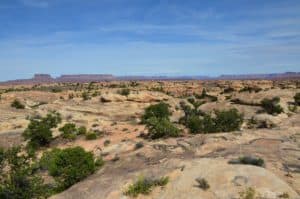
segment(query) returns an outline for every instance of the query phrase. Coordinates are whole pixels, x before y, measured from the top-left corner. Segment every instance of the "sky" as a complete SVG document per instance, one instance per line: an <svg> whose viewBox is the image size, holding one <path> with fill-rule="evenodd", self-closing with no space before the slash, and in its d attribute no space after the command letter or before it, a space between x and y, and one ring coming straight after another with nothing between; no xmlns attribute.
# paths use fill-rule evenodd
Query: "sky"
<svg viewBox="0 0 300 199"><path fill-rule="evenodd" d="M119 75L208 75L213 76L224 74L273 73L291 71L300 72L300 0L295 0L0 0L0 81L21 78L29 78L35 73L46 73L56 76L63 74L97 74L101 73Z"/></svg>

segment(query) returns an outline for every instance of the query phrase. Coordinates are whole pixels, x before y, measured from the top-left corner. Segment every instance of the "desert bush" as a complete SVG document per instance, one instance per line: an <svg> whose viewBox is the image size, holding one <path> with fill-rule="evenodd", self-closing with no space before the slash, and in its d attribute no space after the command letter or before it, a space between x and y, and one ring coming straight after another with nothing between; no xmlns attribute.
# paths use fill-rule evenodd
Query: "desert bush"
<svg viewBox="0 0 300 199"><path fill-rule="evenodd" d="M241 125L243 121L243 115L239 113L237 109L232 109L228 110L222 111L217 111L215 112L216 116L215 118L216 130L222 132L228 132L232 131L239 130Z"/></svg>
<svg viewBox="0 0 300 199"><path fill-rule="evenodd" d="M224 93L231 93L235 91L234 88L230 87L228 87L224 89L223 92Z"/></svg>
<svg viewBox="0 0 300 199"><path fill-rule="evenodd" d="M87 131L86 127L82 126L78 128L77 131L78 136L79 135L83 135L87 133Z"/></svg>
<svg viewBox="0 0 300 199"><path fill-rule="evenodd" d="M99 158L96 158L95 163L95 167L98 168L102 167L105 163L103 159L101 157L97 157Z"/></svg>
<svg viewBox="0 0 300 199"><path fill-rule="evenodd" d="M93 140L97 139L97 134L94 132L90 132L86 134L86 140Z"/></svg>
<svg viewBox="0 0 300 199"><path fill-rule="evenodd" d="M217 96L213 96L208 94L207 93L205 89L203 89L201 95L196 95L194 96L198 99L202 99L206 98L213 102L217 101L218 99L218 97Z"/></svg>
<svg viewBox="0 0 300 199"><path fill-rule="evenodd" d="M232 99L229 101L235 104L243 105L254 106L261 106L261 104L259 103L252 102L248 102L238 98L233 98L235 99Z"/></svg>
<svg viewBox="0 0 300 199"><path fill-rule="evenodd" d="M156 139L166 137L178 137L180 134L180 130L171 122L170 122L168 118L164 118L160 119L155 117L153 117L147 120L147 126L149 130L149 137L152 139Z"/></svg>
<svg viewBox="0 0 300 199"><path fill-rule="evenodd" d="M75 124L73 123L66 123L63 127L59 128L59 131L62 132L62 137L68 139L75 139L77 134L77 129Z"/></svg>
<svg viewBox="0 0 300 199"><path fill-rule="evenodd" d="M14 147L7 150L0 149L0 198L7 199L31 199L46 198L49 194L50 191L44 183L41 177L37 175L36 169L32 158L26 154L22 152L20 147Z"/></svg>
<svg viewBox="0 0 300 199"><path fill-rule="evenodd" d="M52 86L54 87L50 87L51 92L55 93L62 92L62 88L58 86Z"/></svg>
<svg viewBox="0 0 300 199"><path fill-rule="evenodd" d="M16 99L11 103L11 107L18 109L23 109L26 107L17 99Z"/></svg>
<svg viewBox="0 0 300 199"><path fill-rule="evenodd" d="M283 112L283 108L278 104L280 102L280 98L279 97L275 97L271 99L268 99L266 98L261 101L261 105L265 111L269 114L278 114L282 112Z"/></svg>
<svg viewBox="0 0 300 199"><path fill-rule="evenodd" d="M137 142L135 145L135 150L139 149L143 147L144 147L144 143L140 141L141 142Z"/></svg>
<svg viewBox="0 0 300 199"><path fill-rule="evenodd" d="M131 81L130 84L131 87L136 87L140 85L141 84L135 81Z"/></svg>
<svg viewBox="0 0 300 199"><path fill-rule="evenodd" d="M124 88L120 90L119 89L118 94L125 96L128 96L130 93L130 89L126 88Z"/></svg>
<svg viewBox="0 0 300 199"><path fill-rule="evenodd" d="M250 187L246 189L246 190L239 193L240 196L239 199L254 199L258 198L255 196L257 195L255 190L252 188Z"/></svg>
<svg viewBox="0 0 300 199"><path fill-rule="evenodd" d="M257 93L261 91L262 89L258 87L250 87L248 86L243 88L238 92L247 92L252 93L253 92Z"/></svg>
<svg viewBox="0 0 300 199"><path fill-rule="evenodd" d="M263 167L265 164L263 159L249 156L243 156L237 159L234 159L229 161L230 164L241 164L252 165L256 166Z"/></svg>
<svg viewBox="0 0 300 199"><path fill-rule="evenodd" d="M272 128L276 126L273 123L269 123L265 120L257 120L253 117L251 117L248 121L247 126L249 126L247 127L251 129L254 128Z"/></svg>
<svg viewBox="0 0 300 199"><path fill-rule="evenodd" d="M286 192L283 193L277 196L280 198L290 199L288 198L290 198L289 194Z"/></svg>
<svg viewBox="0 0 300 199"><path fill-rule="evenodd" d="M248 156L244 156L239 158L241 164L248 164L256 166L260 166L260 167L264 166L264 160L260 158L256 158Z"/></svg>
<svg viewBox="0 0 300 199"><path fill-rule="evenodd" d="M204 101L195 100L195 98L189 98L187 99L189 103L190 103L195 107L193 108L198 109L198 107L202 106L200 105L207 103Z"/></svg>
<svg viewBox="0 0 300 199"><path fill-rule="evenodd" d="M88 92L83 92L81 95L82 99L85 101L91 99L91 98Z"/></svg>
<svg viewBox="0 0 300 199"><path fill-rule="evenodd" d="M26 139L24 140L29 140L29 146L34 148L38 148L38 147L47 145L51 142L52 138L52 133L51 128L57 127L58 123L62 122L61 121L61 117L59 113L54 112L52 113L48 113L46 117L36 118L31 118L28 126L24 132L22 136Z"/></svg>
<svg viewBox="0 0 300 199"><path fill-rule="evenodd" d="M68 96L69 99L73 99L74 98L74 94L72 93L71 92Z"/></svg>
<svg viewBox="0 0 300 199"><path fill-rule="evenodd" d="M95 161L92 152L86 152L83 148L79 147L73 147L75 148L58 149L54 149L48 152L45 152L42 157L40 163L44 168L44 169L48 170L49 174L54 177L56 182L58 183L59 191L63 190L69 187L83 179L94 172L96 168Z"/></svg>
<svg viewBox="0 0 300 199"><path fill-rule="evenodd" d="M215 111L215 117L213 117L209 114L205 114L204 116L200 117L197 115L193 115L188 117L186 122L185 125L189 128L191 133L207 133L224 132L228 132L232 131L239 130L241 125L243 122L243 115L238 112L237 109L232 109L228 110L220 111Z"/></svg>
<svg viewBox="0 0 300 199"><path fill-rule="evenodd" d="M124 194L132 197L136 197L140 194L146 195L150 194L153 188L157 186L164 186L168 183L169 179L168 177L163 177L158 179L146 178L142 176L140 176L136 182L130 185L126 191L125 190Z"/></svg>
<svg viewBox="0 0 300 199"><path fill-rule="evenodd" d="M143 116L142 117L142 123L146 124L148 119L155 117L156 118L163 119L161 118L166 118L168 119L171 114L170 110L169 109L169 105L165 103L162 102L154 105L151 105L145 109L145 112Z"/></svg>
<svg viewBox="0 0 300 199"><path fill-rule="evenodd" d="M187 120L186 125L190 130L190 132L194 134L195 133L197 133L201 131L202 129L202 121L199 116L195 115L190 116Z"/></svg>
<svg viewBox="0 0 300 199"><path fill-rule="evenodd" d="M299 106L300 106L300 93L296 93L294 97L295 104Z"/></svg>
<svg viewBox="0 0 300 199"><path fill-rule="evenodd" d="M101 94L100 92L96 91L95 90L92 94L92 97L95 97Z"/></svg>
<svg viewBox="0 0 300 199"><path fill-rule="evenodd" d="M184 112L184 116L179 119L179 123L186 125L187 125L189 120L190 120L191 117L198 116L204 116L205 114L205 113L199 110L194 106L194 108L191 108L188 104L187 106L183 100L181 103L180 101L180 106L181 108Z"/></svg>
<svg viewBox="0 0 300 199"><path fill-rule="evenodd" d="M197 178L196 180L198 184L198 187L204 190L206 190L210 188L210 186L205 178Z"/></svg>

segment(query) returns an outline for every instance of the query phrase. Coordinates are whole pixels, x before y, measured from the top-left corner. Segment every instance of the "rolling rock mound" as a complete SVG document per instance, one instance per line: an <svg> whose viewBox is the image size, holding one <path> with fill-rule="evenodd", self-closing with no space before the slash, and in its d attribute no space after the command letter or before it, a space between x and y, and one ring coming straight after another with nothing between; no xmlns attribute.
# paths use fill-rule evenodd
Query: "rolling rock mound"
<svg viewBox="0 0 300 199"><path fill-rule="evenodd" d="M194 199L239 198L239 192L244 191L245 187L250 187L254 188L256 192L260 194L261 197L270 199L277 198L284 193L288 193L291 198L297 198L297 193L286 183L267 170L263 168L253 166L241 165L231 165L222 160L200 159L185 163L185 167L184 171L177 170L173 172L174 179L170 181L170 183L164 190L160 190L153 198L166 199L172 198L173 199L180 199L185 198ZM210 186L208 190L204 191L198 187L197 178L205 178Z"/></svg>
<svg viewBox="0 0 300 199"><path fill-rule="evenodd" d="M261 198L274 199L280 198L283 193L287 193L291 199L295 199L299 198L298 194L285 182L266 169L258 167L246 165L229 165L225 159L215 159L203 158L186 161L175 159L171 159L162 164L163 167L156 167L148 168L142 172L150 176L165 173L163 174L169 176L169 182L164 188L156 188L148 195L139 195L137 199L213 199L217 198L224 199L239 199L239 193L245 191L246 188L251 187L255 189L255 191ZM132 181L128 178L124 178L120 176L110 181L107 179L102 179L107 182L105 184L96 182L91 179L84 183L80 183L74 186L70 189L68 194L65 192L51 198L55 199L72 198L76 196L76 198L121 199L129 199L130 197L123 194L124 191ZM196 178L205 178L209 184L210 188L206 190L202 190L198 185ZM140 175L140 171L131 175L136 178Z"/></svg>

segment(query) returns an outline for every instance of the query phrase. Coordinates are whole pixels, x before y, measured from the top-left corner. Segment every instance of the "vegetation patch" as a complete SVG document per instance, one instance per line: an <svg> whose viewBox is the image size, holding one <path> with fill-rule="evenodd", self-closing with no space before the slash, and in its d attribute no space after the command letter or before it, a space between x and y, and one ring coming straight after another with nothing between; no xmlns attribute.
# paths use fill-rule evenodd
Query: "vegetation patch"
<svg viewBox="0 0 300 199"><path fill-rule="evenodd" d="M97 134L94 132L90 132L86 134L86 140L93 140L97 139Z"/></svg>
<svg viewBox="0 0 300 199"><path fill-rule="evenodd" d="M48 152L44 153L40 161L41 168L48 170L49 174L55 178L55 180L58 184L58 190L60 191L65 189L80 181L85 178L96 170L96 162L91 152L86 152L83 148L79 147L73 147L75 148L58 149L54 149Z"/></svg>
<svg viewBox="0 0 300 199"><path fill-rule="evenodd" d="M77 128L75 124L73 123L66 123L63 127L59 128L59 131L62 132L62 137L66 139L72 139L70 140L76 139L77 135L79 135L86 134L86 130L87 131L85 127L84 126Z"/></svg>
<svg viewBox="0 0 300 199"><path fill-rule="evenodd" d="M148 135L151 139L155 139L169 137L178 137L180 134L180 130L171 122L166 118L159 119L155 117L153 117L149 119L148 118L146 127L147 126L149 130L149 135Z"/></svg>
<svg viewBox="0 0 300 199"><path fill-rule="evenodd" d="M51 142L52 138L52 133L51 129L57 127L57 125L61 122L61 118L60 114L56 112L51 112L53 113L48 113L46 117L31 118L28 126L26 130L24 131L23 135L24 139L29 141L29 147L33 148L37 148L39 147L48 145Z"/></svg>
<svg viewBox="0 0 300 199"><path fill-rule="evenodd" d="M169 117L171 113L169 109L169 105L165 103L161 102L161 103L153 105L150 105L150 106L146 108L144 115L142 117L142 123L146 125L149 130L148 138L155 139L166 137L176 137L180 135L180 131L171 121L170 123Z"/></svg>
<svg viewBox="0 0 300 199"><path fill-rule="evenodd" d="M252 93L253 92L257 93L261 91L262 91L262 89L258 87L252 87L248 86L243 88L238 92L247 92Z"/></svg>
<svg viewBox="0 0 300 199"><path fill-rule="evenodd" d="M137 197L140 194L146 195L150 194L153 189L153 188L158 186L163 187L169 182L169 178L167 177L163 177L158 179L146 178L142 176L140 176L136 182L130 185L124 193L125 195L133 197Z"/></svg>
<svg viewBox="0 0 300 199"><path fill-rule="evenodd" d="M254 189L250 187L246 189L246 190L239 193L239 199L256 199L260 198L256 192L255 189Z"/></svg>
<svg viewBox="0 0 300 199"><path fill-rule="evenodd" d="M209 189L210 187L210 186L205 178L197 178L196 180L198 184L197 186L202 189L205 190Z"/></svg>
<svg viewBox="0 0 300 199"><path fill-rule="evenodd" d="M151 118L155 118L159 119L166 118L170 118L168 117L172 114L171 113L169 109L169 105L165 103L162 102L154 105L151 105L145 109L145 112L143 116L142 117L142 123L146 124L148 123L147 120Z"/></svg>
<svg viewBox="0 0 300 199"><path fill-rule="evenodd" d="M265 111L269 114L279 114L283 112L283 108L279 105L280 99L279 97L275 97L271 99L268 99L266 98L261 101L261 105L264 110Z"/></svg>
<svg viewBox="0 0 300 199"><path fill-rule="evenodd" d="M23 109L26 107L17 99L16 99L11 103L11 107L18 109Z"/></svg>
<svg viewBox="0 0 300 199"><path fill-rule="evenodd" d="M296 93L294 97L294 101L297 106L300 106L300 93Z"/></svg>
<svg viewBox="0 0 300 199"><path fill-rule="evenodd" d="M120 90L119 89L118 94L125 96L128 96L130 93L130 89L126 88L124 88Z"/></svg>
<svg viewBox="0 0 300 199"><path fill-rule="evenodd" d="M249 156L244 156L237 159L231 160L227 163L232 164L241 164L252 165L262 167L266 166L265 165L265 163L263 159Z"/></svg>
<svg viewBox="0 0 300 199"><path fill-rule="evenodd" d="M199 95L199 94L194 96L198 99L205 99L206 98L213 102L218 101L218 97L216 96L214 96L207 94L206 89L203 89L201 95Z"/></svg>
<svg viewBox="0 0 300 199"><path fill-rule="evenodd" d="M236 99L232 99L229 101L235 104L243 105L252 106L261 106L261 104L260 103L248 102L245 101L238 98L234 98Z"/></svg>
<svg viewBox="0 0 300 199"><path fill-rule="evenodd" d="M220 111L215 111L215 117L210 114L204 114L204 116L200 116L197 114L192 113L194 112L185 112L184 120L184 124L189 128L191 133L208 133L225 132L229 132L237 130L239 130L243 122L243 115L239 113L237 109L232 109L228 110Z"/></svg>
<svg viewBox="0 0 300 199"><path fill-rule="evenodd" d="M21 147L14 147L7 150L0 148L0 198L7 199L30 199L45 198L51 194L51 190L44 183L41 177L37 174L37 170L34 163L34 158L24 153L21 153Z"/></svg>

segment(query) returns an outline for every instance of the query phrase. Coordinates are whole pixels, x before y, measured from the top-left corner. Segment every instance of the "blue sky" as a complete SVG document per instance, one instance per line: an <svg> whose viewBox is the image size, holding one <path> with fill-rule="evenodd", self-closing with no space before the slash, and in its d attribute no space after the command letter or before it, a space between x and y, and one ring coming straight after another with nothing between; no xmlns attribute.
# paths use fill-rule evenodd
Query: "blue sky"
<svg viewBox="0 0 300 199"><path fill-rule="evenodd" d="M0 80L31 77L35 73L47 73L57 76L61 74L100 73L108 73L118 75L208 75L254 73L267 73L291 71L300 71L300 0L294 0L149 0L0 0Z"/></svg>

